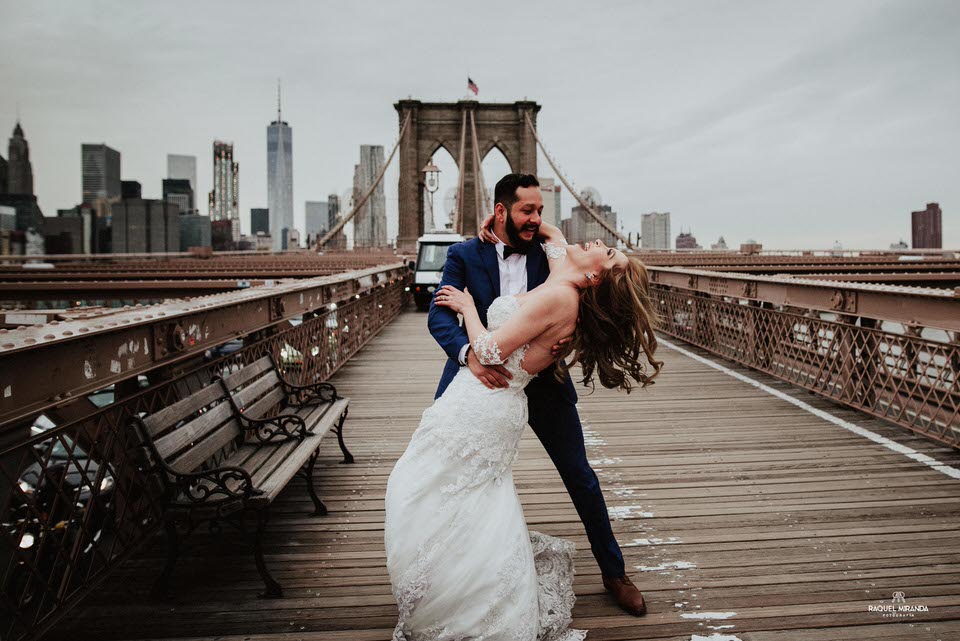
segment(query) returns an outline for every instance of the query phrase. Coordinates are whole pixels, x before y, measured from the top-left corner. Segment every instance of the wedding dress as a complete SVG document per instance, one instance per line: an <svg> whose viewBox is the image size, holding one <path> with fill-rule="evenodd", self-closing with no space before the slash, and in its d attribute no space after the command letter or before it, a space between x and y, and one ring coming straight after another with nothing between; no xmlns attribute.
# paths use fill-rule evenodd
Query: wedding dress
<svg viewBox="0 0 960 641"><path fill-rule="evenodd" d="M534 378L520 366L528 344L515 351L503 363L513 376L507 388L488 389L464 366L438 400L423 413L421 423L389 478L386 495L385 538L388 570L400 615L393 637L395 641L458 641L463 640L582 641L587 631L569 629L575 596L572 589L574 544L566 540L528 531L513 481L512 466L529 414L524 388ZM502 326L520 307L516 297L507 295L496 298L488 309L488 333ZM482 361L497 360L499 349L486 332L475 347Z"/></svg>

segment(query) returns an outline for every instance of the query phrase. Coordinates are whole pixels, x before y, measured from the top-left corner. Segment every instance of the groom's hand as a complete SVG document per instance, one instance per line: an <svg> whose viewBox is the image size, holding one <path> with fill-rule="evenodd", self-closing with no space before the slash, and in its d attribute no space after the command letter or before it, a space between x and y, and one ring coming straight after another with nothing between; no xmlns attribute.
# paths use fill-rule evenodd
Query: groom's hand
<svg viewBox="0 0 960 641"><path fill-rule="evenodd" d="M473 350L468 350L467 365L472 373L489 389L505 388L509 385L508 380L513 377L508 370L502 365L494 365L486 366L480 363Z"/></svg>
<svg viewBox="0 0 960 641"><path fill-rule="evenodd" d="M573 337L569 336L562 339L558 340L558 342L552 346L551 351L551 355L555 357L559 355L563 350L565 345L571 341Z"/></svg>

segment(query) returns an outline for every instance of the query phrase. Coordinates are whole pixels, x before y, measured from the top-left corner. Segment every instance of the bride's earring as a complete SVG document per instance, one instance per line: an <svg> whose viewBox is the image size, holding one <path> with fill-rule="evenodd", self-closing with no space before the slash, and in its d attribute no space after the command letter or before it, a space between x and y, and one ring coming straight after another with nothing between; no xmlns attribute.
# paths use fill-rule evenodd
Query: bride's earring
<svg viewBox="0 0 960 641"><path fill-rule="evenodd" d="M592 284L595 277L594 274L590 273L585 273L585 276L589 283Z"/></svg>

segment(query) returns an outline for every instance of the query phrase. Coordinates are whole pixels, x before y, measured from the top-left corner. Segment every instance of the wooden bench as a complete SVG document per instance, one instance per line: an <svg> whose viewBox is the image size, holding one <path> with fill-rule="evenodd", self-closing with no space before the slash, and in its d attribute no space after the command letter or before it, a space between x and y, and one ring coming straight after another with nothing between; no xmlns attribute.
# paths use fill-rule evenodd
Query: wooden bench
<svg viewBox="0 0 960 641"><path fill-rule="evenodd" d="M343 425L347 415L349 400L338 396L335 387L327 382L298 387L285 381L272 357L268 355L225 377L219 378L186 398L148 416L132 419L140 441L139 453L153 490L160 493L168 545L168 561L153 590L166 594L169 579L177 559L180 541L177 524L187 524L186 537L204 521L216 527L221 519L239 520L238 527L245 532L241 518L249 509L256 513L257 527L253 543L256 565L267 589L261 596L274 598L282 596L282 588L267 570L263 558L262 541L270 504L296 475L304 477L318 516L328 512L314 489L313 473L321 441L330 430L335 433L346 464L354 461L343 440Z"/></svg>

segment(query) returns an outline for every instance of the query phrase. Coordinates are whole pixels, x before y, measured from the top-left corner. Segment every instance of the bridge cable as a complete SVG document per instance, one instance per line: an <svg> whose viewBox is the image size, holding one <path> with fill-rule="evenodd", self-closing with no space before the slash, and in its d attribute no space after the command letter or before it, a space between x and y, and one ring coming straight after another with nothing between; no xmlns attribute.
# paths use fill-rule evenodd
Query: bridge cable
<svg viewBox="0 0 960 641"><path fill-rule="evenodd" d="M480 154L474 115L471 111L472 144L474 153L475 165L475 190L477 210L477 233L479 233L482 222L491 209L482 169L482 161Z"/></svg>
<svg viewBox="0 0 960 641"><path fill-rule="evenodd" d="M589 212L598 223L605 229L625 244L628 249L636 249L636 247L621 233L612 226L586 201L574 190L564 176L559 170L550 155L545 148L530 118L529 114L524 113L527 125L548 162L562 183L584 209Z"/></svg>
<svg viewBox="0 0 960 641"><path fill-rule="evenodd" d="M465 170L464 168L465 156L467 111L462 111L461 136L458 161L458 169L459 171L457 197L452 224L452 228L455 233L460 233L459 225L462 213L464 191L465 185Z"/></svg>
<svg viewBox="0 0 960 641"><path fill-rule="evenodd" d="M390 164L404 136L411 118L412 112L408 112L402 126L397 140L386 161L379 171L373 182L364 194L354 206L350 213L344 217L321 238L314 244L314 249L320 249L346 225L359 211L366 203L384 177L386 170Z"/></svg>

